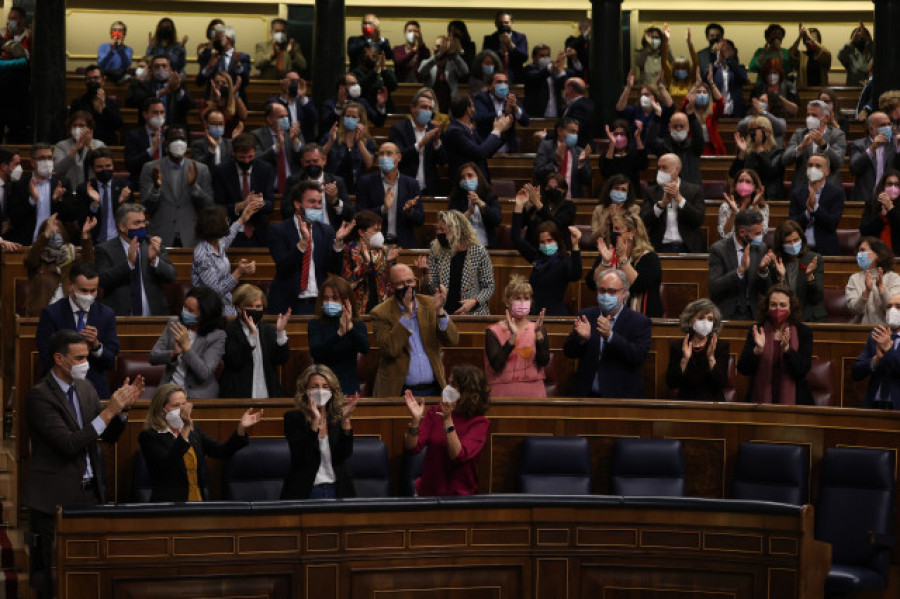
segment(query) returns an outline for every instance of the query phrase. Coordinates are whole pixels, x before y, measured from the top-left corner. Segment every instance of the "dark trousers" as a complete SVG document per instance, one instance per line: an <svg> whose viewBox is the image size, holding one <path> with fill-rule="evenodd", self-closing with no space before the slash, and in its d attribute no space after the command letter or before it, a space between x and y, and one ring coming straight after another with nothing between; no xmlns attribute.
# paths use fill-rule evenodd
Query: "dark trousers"
<svg viewBox="0 0 900 599"><path fill-rule="evenodd" d="M417 385L412 387L404 385L401 393L405 394L406 390L411 390L415 396L426 397L440 397L442 394L442 390L438 385L436 381L429 384Z"/></svg>

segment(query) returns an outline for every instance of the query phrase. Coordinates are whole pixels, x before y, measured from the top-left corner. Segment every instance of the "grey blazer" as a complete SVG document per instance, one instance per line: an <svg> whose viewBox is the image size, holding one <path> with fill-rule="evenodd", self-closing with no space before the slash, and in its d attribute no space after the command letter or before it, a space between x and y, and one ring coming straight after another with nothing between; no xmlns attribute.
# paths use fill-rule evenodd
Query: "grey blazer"
<svg viewBox="0 0 900 599"><path fill-rule="evenodd" d="M191 142L190 149L191 157L195 160L206 165L209 170L216 166L215 157L215 152L210 146L205 136ZM228 161L232 156L232 140L224 137L220 139L220 157L219 164Z"/></svg>
<svg viewBox="0 0 900 599"><path fill-rule="evenodd" d="M219 389L216 371L224 353L226 336L225 329L217 329L204 336L197 335L188 351L180 354L186 368L183 386L189 399L217 398ZM149 361L155 365L162 364L167 367L161 380L161 384L170 382L179 362L178 357L172 355L175 344L170 328L166 327L150 352ZM171 321L178 322L178 316Z"/></svg>
<svg viewBox="0 0 900 599"><path fill-rule="evenodd" d="M782 155L782 162L785 167L795 166L792 188L804 187L808 185L806 171L808 159L813 153L812 144L802 152L798 152L798 146L809 131L806 127L801 127L794 132ZM840 170L843 164L847 150L846 138L842 130L828 126L823 136L827 145L823 152L829 158L830 172L827 181L842 188Z"/></svg>
<svg viewBox="0 0 900 599"><path fill-rule="evenodd" d="M193 247L195 243L195 230L198 214L204 207L213 204L213 193L209 170L205 164L185 158L181 169L175 169L168 158L145 163L142 168L139 183L142 202L146 208L149 219L148 234L161 237L165 246L172 246L175 238L179 237L183 247ZM188 185L188 170L192 162L197 167L197 178L193 185ZM160 188L154 185L152 173L155 166L160 166L162 182Z"/></svg>
<svg viewBox="0 0 900 599"><path fill-rule="evenodd" d="M488 252L482 245L469 245L465 259L460 284L460 300L477 299L478 303L470 315L489 315L489 302L495 290L495 285L492 265ZM429 266L432 277L426 282L422 283L422 293L433 294L439 284L450 288L450 271L452 254L448 251L437 252L434 246L438 243L434 241L428 259Z"/></svg>
<svg viewBox="0 0 900 599"><path fill-rule="evenodd" d="M750 267L741 280L737 275L738 262L732 234L713 244L709 251L709 290L710 298L720 309L725 320L733 319L739 305L740 295L749 285L749 304L753 319L757 318L759 300L758 296L766 291L769 285L769 277L758 277L758 268L761 260L768 250L765 244L755 247L750 247Z"/></svg>
<svg viewBox="0 0 900 599"><path fill-rule="evenodd" d="M868 202L872 197L876 183L876 169L875 156L870 157L867 152L872 140L868 137L851 142L849 152L849 169L855 180L852 196L852 201ZM883 146L884 150L882 158L883 169L882 174L888 170L897 168L897 156L894 143L890 141Z"/></svg>
<svg viewBox="0 0 900 599"><path fill-rule="evenodd" d="M117 316L128 316L131 312L131 296L132 270L129 266L127 256L120 237L116 237L95 247L95 263L100 276L100 286L104 291L103 302L114 310ZM142 280L151 315L157 316L170 314L167 300L162 288L163 283L175 282L176 272L163 246L160 251L158 264L154 268L150 263L148 254L149 244L146 240L140 246L140 263Z"/></svg>

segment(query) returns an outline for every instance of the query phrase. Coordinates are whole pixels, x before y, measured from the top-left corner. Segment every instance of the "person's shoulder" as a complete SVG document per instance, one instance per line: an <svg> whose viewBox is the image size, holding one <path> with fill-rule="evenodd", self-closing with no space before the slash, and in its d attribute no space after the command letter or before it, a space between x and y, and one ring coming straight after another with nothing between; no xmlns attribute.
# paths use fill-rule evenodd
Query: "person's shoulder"
<svg viewBox="0 0 900 599"><path fill-rule="evenodd" d="M389 319L392 311L392 303L396 306L396 302L393 296L390 296L377 305L369 312L370 316L380 319ZM418 298L427 297L423 295L421 296L417 296Z"/></svg>
<svg viewBox="0 0 900 599"><path fill-rule="evenodd" d="M727 236L715 242L710 246L709 253L718 252L722 252L724 253L729 245L732 245L733 241L733 234L728 234Z"/></svg>
<svg viewBox="0 0 900 599"><path fill-rule="evenodd" d="M379 182L381 176L381 172L375 171L377 172L367 173L360 176L357 180L357 189L368 186L373 186ZM404 175L400 174L400 177L404 177Z"/></svg>
<svg viewBox="0 0 900 599"><path fill-rule="evenodd" d="M621 316L623 319L623 324L630 322L642 326L651 327L652 323L651 319L642 313L625 306L622 311Z"/></svg>

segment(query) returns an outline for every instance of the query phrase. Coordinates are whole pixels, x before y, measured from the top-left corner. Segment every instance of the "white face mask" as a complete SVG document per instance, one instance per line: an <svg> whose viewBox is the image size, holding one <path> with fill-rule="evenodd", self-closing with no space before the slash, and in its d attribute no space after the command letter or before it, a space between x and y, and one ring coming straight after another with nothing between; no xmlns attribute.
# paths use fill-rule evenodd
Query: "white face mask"
<svg viewBox="0 0 900 599"><path fill-rule="evenodd" d="M180 414L180 409L176 409L171 411L166 412L165 417L166 422L172 429L176 430L180 430L184 427L184 423L182 418Z"/></svg>
<svg viewBox="0 0 900 599"><path fill-rule="evenodd" d="M892 329L896 329L900 328L900 311L896 308L892 307L887 311L886 316L886 322L888 326Z"/></svg>
<svg viewBox="0 0 900 599"><path fill-rule="evenodd" d="M277 43L282 44L287 41L287 37L285 32L281 31L273 33L273 41Z"/></svg>
<svg viewBox="0 0 900 599"><path fill-rule="evenodd" d="M821 125L821 121L817 117L811 116L806 116L806 125L809 130L818 130Z"/></svg>
<svg viewBox="0 0 900 599"><path fill-rule="evenodd" d="M40 177L45 179L50 177L53 174L54 166L53 160L38 160L36 169L37 173Z"/></svg>
<svg viewBox="0 0 900 599"><path fill-rule="evenodd" d="M778 85L780 81L780 75L777 73L771 73L768 77L768 81L770 85Z"/></svg>
<svg viewBox="0 0 900 599"><path fill-rule="evenodd" d="M70 370L70 375L73 380L85 380L85 379L90 368L90 364L86 361L79 364L73 364Z"/></svg>
<svg viewBox="0 0 900 599"><path fill-rule="evenodd" d="M368 241L368 245L370 249L379 249L383 247L384 243L384 237L383 233L379 231L371 236Z"/></svg>
<svg viewBox="0 0 900 599"><path fill-rule="evenodd" d="M658 185L663 186L671 182L673 177L668 173L661 171L657 172L656 180Z"/></svg>
<svg viewBox="0 0 900 599"><path fill-rule="evenodd" d="M704 318L696 320L693 324L693 330L703 337L707 337L712 331L714 323Z"/></svg>
<svg viewBox="0 0 900 599"><path fill-rule="evenodd" d="M154 116L149 118L147 122L151 128L155 130L160 128L164 125L165 121L165 116Z"/></svg>
<svg viewBox="0 0 900 599"><path fill-rule="evenodd" d="M10 171L10 179L12 182L16 182L20 180L23 172L22 164L18 164L15 168Z"/></svg>
<svg viewBox="0 0 900 599"><path fill-rule="evenodd" d="M825 174L819 168L813 167L808 167L807 170L807 177L810 182L815 183L823 179Z"/></svg>
<svg viewBox="0 0 900 599"><path fill-rule="evenodd" d="M70 133L73 140L78 141L82 136L84 132L84 127L72 127Z"/></svg>
<svg viewBox="0 0 900 599"><path fill-rule="evenodd" d="M651 97L647 96L643 96L642 94L639 101L641 108L645 109L649 109L652 105Z"/></svg>
<svg viewBox="0 0 900 599"><path fill-rule="evenodd" d="M352 98L359 98L361 94L361 86L358 84L354 84L347 87L348 95Z"/></svg>
<svg viewBox="0 0 900 599"><path fill-rule="evenodd" d="M84 294L74 293L73 301L80 309L86 311L84 312L89 312L95 299L95 296L88 294Z"/></svg>
<svg viewBox="0 0 900 599"><path fill-rule="evenodd" d="M325 389L311 389L309 393L310 400L314 403L319 407L323 407L329 402L332 397L332 391Z"/></svg>
<svg viewBox="0 0 900 599"><path fill-rule="evenodd" d="M448 403L454 404L458 401L460 397L460 393L455 388L448 384L443 388L442 393L442 401Z"/></svg>
<svg viewBox="0 0 900 599"><path fill-rule="evenodd" d="M415 32L411 31L410 31L405 34L406 41L410 44L414 44L416 40L416 36Z"/></svg>
<svg viewBox="0 0 900 599"><path fill-rule="evenodd" d="M680 131L670 131L670 136L675 142L682 143L687 139L688 133L685 129Z"/></svg>
<svg viewBox="0 0 900 599"><path fill-rule="evenodd" d="M177 140L172 142L168 145L168 149L169 153L172 157L179 158L183 157L187 149L187 143L182 140Z"/></svg>
<svg viewBox="0 0 900 599"><path fill-rule="evenodd" d="M147 68L140 67L135 70L135 77L138 79L142 79L146 76L147 72Z"/></svg>

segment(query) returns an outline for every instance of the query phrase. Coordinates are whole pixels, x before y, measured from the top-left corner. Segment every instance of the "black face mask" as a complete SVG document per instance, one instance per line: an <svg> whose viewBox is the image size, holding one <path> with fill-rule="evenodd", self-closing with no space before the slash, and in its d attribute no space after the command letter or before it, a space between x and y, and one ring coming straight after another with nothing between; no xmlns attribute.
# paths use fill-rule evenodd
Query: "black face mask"
<svg viewBox="0 0 900 599"><path fill-rule="evenodd" d="M548 188L543 191L542 196L545 201L549 204L554 205L560 202L563 198L563 194L561 190L557 188Z"/></svg>
<svg viewBox="0 0 900 599"><path fill-rule="evenodd" d="M394 290L394 295L397 300L402 303L405 299L407 291L410 289L412 290L412 296L414 300L417 289L416 286L407 286Z"/></svg>
<svg viewBox="0 0 900 599"><path fill-rule="evenodd" d="M290 83L289 90L289 96L294 97L298 96L299 90L299 81L294 80Z"/></svg>
<svg viewBox="0 0 900 599"><path fill-rule="evenodd" d="M223 51L223 44L221 40L217 39L213 41L213 47L217 52L222 53Z"/></svg>
<svg viewBox="0 0 900 599"><path fill-rule="evenodd" d="M95 176L98 181L105 184L109 182L112 178L114 173L113 169L104 169L95 172Z"/></svg>
<svg viewBox="0 0 900 599"><path fill-rule="evenodd" d="M263 310L244 309L246 316L252 320L258 328L263 317Z"/></svg>
<svg viewBox="0 0 900 599"><path fill-rule="evenodd" d="M87 93L93 97L97 95L97 93L101 87L101 84L97 82L92 81L87 83Z"/></svg>
<svg viewBox="0 0 900 599"><path fill-rule="evenodd" d="M507 33L508 34L512 32L511 26L507 25L502 25L497 28L498 33L503 34L503 33Z"/></svg>
<svg viewBox="0 0 900 599"><path fill-rule="evenodd" d="M304 167L305 175L310 179L318 179L321 175L323 170L322 166L314 164L311 164Z"/></svg>
<svg viewBox="0 0 900 599"><path fill-rule="evenodd" d="M438 233L436 236L437 240L442 247L446 249L450 248L450 244L446 234L442 233Z"/></svg>
<svg viewBox="0 0 900 599"><path fill-rule="evenodd" d="M249 171L251 169L252 165L252 161L246 162L236 160L236 163L241 170L245 172Z"/></svg>
<svg viewBox="0 0 900 599"><path fill-rule="evenodd" d="M164 27L159 29L158 36L162 39L169 40L173 39L174 35L174 29L168 27Z"/></svg>

